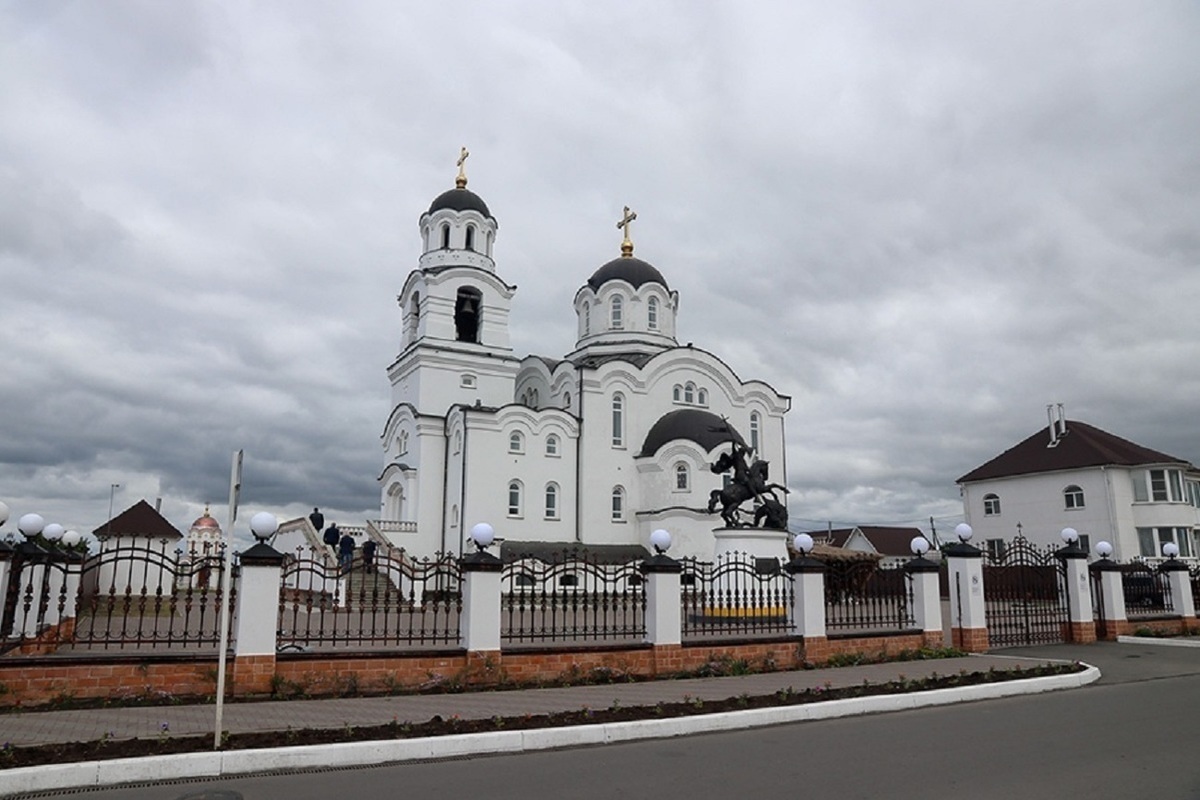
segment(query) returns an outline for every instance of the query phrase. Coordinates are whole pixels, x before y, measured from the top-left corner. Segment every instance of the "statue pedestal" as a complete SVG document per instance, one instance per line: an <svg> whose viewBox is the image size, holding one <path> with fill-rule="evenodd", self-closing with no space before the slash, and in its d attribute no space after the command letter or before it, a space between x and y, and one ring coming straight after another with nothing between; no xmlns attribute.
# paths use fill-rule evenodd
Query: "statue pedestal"
<svg viewBox="0 0 1200 800"><path fill-rule="evenodd" d="M783 563L787 563L790 557L786 548L790 535L787 531L780 530L746 527L748 528L714 528L715 549L714 556L719 559L737 553L753 558L778 558Z"/></svg>

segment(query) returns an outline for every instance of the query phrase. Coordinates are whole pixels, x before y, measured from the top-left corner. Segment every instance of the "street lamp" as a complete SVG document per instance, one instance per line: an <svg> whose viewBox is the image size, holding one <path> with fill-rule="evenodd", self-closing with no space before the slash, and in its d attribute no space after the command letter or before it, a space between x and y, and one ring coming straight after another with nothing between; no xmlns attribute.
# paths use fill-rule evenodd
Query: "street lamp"
<svg viewBox="0 0 1200 800"><path fill-rule="evenodd" d="M276 517L269 512L263 511L257 513L251 518L250 527L252 533L259 543L264 544L275 534L279 527L279 523Z"/></svg>
<svg viewBox="0 0 1200 800"><path fill-rule="evenodd" d="M72 548L79 544L82 538L81 534L73 529L69 529L64 532L61 539L63 545Z"/></svg>
<svg viewBox="0 0 1200 800"><path fill-rule="evenodd" d="M807 556L812 550L814 546L814 541L811 535L804 533L800 533L795 536L793 540L793 547L803 556Z"/></svg>
<svg viewBox="0 0 1200 800"><path fill-rule="evenodd" d="M470 535L478 550L482 554L494 541L495 533L493 526L486 522L481 522L474 525L471 530Z"/></svg>
<svg viewBox="0 0 1200 800"><path fill-rule="evenodd" d="M917 558L921 558L930 550L930 543L924 536L916 536L910 542L910 550Z"/></svg>
<svg viewBox="0 0 1200 800"><path fill-rule="evenodd" d="M965 544L973 537L973 530L971 526L964 522L956 526L955 530L955 534L960 541Z"/></svg>
<svg viewBox="0 0 1200 800"><path fill-rule="evenodd" d="M43 530L45 526L44 518L40 515L35 513L29 513L22 516L18 522L18 529L23 536L27 539L31 539L39 535Z"/></svg>
<svg viewBox="0 0 1200 800"><path fill-rule="evenodd" d="M1173 542L1167 542L1162 545L1162 549L1163 555L1169 559L1174 560L1179 554L1179 548L1177 544Z"/></svg>
<svg viewBox="0 0 1200 800"><path fill-rule="evenodd" d="M61 524L55 523L50 523L45 525L42 531L43 538L50 542L56 542L62 539L66 529Z"/></svg>
<svg viewBox="0 0 1200 800"><path fill-rule="evenodd" d="M650 535L650 543L654 548L657 555L665 555L672 545L672 537L668 530L660 529L656 529Z"/></svg>
<svg viewBox="0 0 1200 800"><path fill-rule="evenodd" d="M1096 553L1103 559L1107 559L1113 554L1113 548L1110 542L1101 540L1095 546Z"/></svg>

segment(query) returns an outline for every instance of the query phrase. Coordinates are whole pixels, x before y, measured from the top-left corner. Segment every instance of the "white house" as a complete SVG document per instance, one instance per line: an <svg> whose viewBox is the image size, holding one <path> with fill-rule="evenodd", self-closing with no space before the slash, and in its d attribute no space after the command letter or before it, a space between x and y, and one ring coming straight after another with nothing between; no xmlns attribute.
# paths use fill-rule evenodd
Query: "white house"
<svg viewBox="0 0 1200 800"><path fill-rule="evenodd" d="M1189 461L1144 447L1082 422L1066 420L1061 407L1049 409L1048 426L959 478L966 520L975 530L975 543L997 553L1020 531L1033 543L1061 545L1060 532L1065 527L1076 528L1089 551L1101 539L1113 544L1115 559L1160 558L1163 544L1176 541L1182 557L1197 558L1197 535L1200 531L1200 472Z"/></svg>
<svg viewBox="0 0 1200 800"><path fill-rule="evenodd" d="M857 552L880 556L879 567L884 568L892 568L905 565L915 557L910 548L913 538L928 538L920 529L913 527L879 526L874 525L860 525L848 528L835 528L808 531L815 542ZM929 550L926 558L939 558L936 550Z"/></svg>
<svg viewBox="0 0 1200 800"><path fill-rule="evenodd" d="M784 418L791 401L760 380L744 380L718 356L675 339L680 297L659 269L634 256L627 211L620 254L585 277L572 302L578 329L574 346L562 356L515 355L509 342L509 312L516 288L501 277L494 256L499 223L460 170L455 187L436 197L419 221L422 254L397 298L402 311L399 353L387 369L392 388L391 411L382 431L381 514L367 529L415 553L463 552L473 524L486 520L506 540L581 544L597 548L645 543L651 530L664 527L674 535L673 555L711 556L719 517L706 513L710 492L722 486L722 478L708 468L722 448L725 419L771 466L771 481L785 485Z"/></svg>

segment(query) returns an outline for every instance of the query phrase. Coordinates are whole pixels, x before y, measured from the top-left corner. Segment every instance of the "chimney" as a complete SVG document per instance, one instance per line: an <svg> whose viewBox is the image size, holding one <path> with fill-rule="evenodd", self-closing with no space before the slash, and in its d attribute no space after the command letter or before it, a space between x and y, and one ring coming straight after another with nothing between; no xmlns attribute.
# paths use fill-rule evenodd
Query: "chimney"
<svg viewBox="0 0 1200 800"><path fill-rule="evenodd" d="M162 497L156 498L155 509L156 512L161 512Z"/></svg>
<svg viewBox="0 0 1200 800"><path fill-rule="evenodd" d="M1053 446L1056 442L1057 438L1056 431L1056 423L1054 415L1054 404L1047 404L1046 408L1048 419L1048 423L1049 441L1048 446Z"/></svg>
<svg viewBox="0 0 1200 800"><path fill-rule="evenodd" d="M1058 402L1057 407L1059 423L1059 429L1058 437L1065 436L1067 432L1064 404Z"/></svg>

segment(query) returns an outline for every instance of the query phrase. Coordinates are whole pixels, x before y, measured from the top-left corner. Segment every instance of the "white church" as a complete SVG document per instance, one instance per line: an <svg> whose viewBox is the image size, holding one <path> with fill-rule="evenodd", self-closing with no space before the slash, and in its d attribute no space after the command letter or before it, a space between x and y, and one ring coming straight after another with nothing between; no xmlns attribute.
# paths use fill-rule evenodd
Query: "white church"
<svg viewBox="0 0 1200 800"><path fill-rule="evenodd" d="M391 384L391 410L382 433L383 467L379 476L382 519L368 524L393 543L415 553L471 552L471 526L484 520L494 526L498 540L516 543L560 543L598 551L645 544L652 530L663 527L673 535L672 555L711 558L720 516L706 512L711 492L722 487L723 477L710 471L710 464L728 448L725 419L771 468L770 481L786 485L784 418L791 400L760 380L745 380L716 355L675 340L679 296L659 269L633 255L628 208L618 227L625 232L619 253L584 279L573 300L578 338L564 356L515 355L510 344L509 316L516 287L505 280L495 258L499 224L482 198L467 188L463 151L455 187L437 196L419 220L422 254L399 294L402 335L398 354L386 370Z"/></svg>

